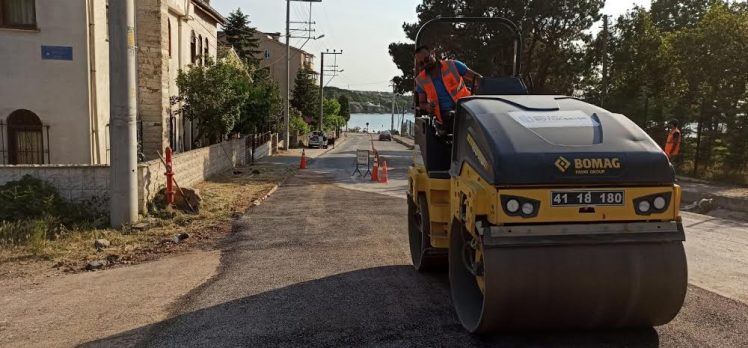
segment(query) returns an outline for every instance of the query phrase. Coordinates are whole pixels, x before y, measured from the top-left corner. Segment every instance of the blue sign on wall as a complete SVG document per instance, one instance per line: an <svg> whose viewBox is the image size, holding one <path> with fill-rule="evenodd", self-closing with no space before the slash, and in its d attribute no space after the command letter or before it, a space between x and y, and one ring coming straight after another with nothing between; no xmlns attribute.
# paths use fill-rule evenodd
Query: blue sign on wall
<svg viewBox="0 0 748 348"><path fill-rule="evenodd" d="M73 48L65 46L46 46L42 45L41 48L42 60L60 60L73 61Z"/></svg>

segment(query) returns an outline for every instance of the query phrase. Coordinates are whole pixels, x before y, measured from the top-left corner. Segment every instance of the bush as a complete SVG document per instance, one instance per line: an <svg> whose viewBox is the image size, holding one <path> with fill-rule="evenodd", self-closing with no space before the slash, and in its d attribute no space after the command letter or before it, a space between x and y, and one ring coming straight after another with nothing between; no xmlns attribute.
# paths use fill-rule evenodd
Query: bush
<svg viewBox="0 0 748 348"><path fill-rule="evenodd" d="M57 189L50 184L26 174L21 180L9 182L0 186L0 214L0 244L16 244L20 245L31 244L35 248L40 245L46 240L55 239L67 229L80 229L104 226L108 223L105 212L101 207L107 205L95 198L81 203L69 203L62 199Z"/></svg>

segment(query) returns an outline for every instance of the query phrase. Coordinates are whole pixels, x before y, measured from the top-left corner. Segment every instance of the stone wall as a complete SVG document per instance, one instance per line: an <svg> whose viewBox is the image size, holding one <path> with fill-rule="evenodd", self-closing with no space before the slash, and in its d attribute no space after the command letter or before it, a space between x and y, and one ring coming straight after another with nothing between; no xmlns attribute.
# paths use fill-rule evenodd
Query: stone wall
<svg viewBox="0 0 748 348"><path fill-rule="evenodd" d="M247 143L247 136L211 146L177 154L173 158L173 167L176 183L182 187L189 187L201 182L212 176L226 171L236 166L241 166L247 164L252 155L251 150L251 143ZM138 170L139 174L139 210L141 214L147 212L147 203L152 200L159 191L166 186L165 167L158 159L139 164ZM255 160L272 155L272 140L258 146L255 152Z"/></svg>
<svg viewBox="0 0 748 348"><path fill-rule="evenodd" d="M110 170L108 165L18 165L16 166L0 166L0 185L4 184L10 181L17 181L27 174L50 183L56 188L64 199L75 202L78 202L97 197L108 201L110 186L109 180L110 176Z"/></svg>
<svg viewBox="0 0 748 348"><path fill-rule="evenodd" d="M22 166L0 166L0 185L20 179L27 174L51 183L66 200L77 202L97 197L105 201L109 199L110 183L110 167L106 165L24 165ZM226 171L235 166L246 165L251 157L251 143L247 142L248 137L242 137L211 146L177 154L172 158L176 182L182 187L190 187L205 180L209 177ZM138 164L138 200L139 212L144 215L147 211L147 203L166 185L165 166L158 159ZM255 160L272 155L272 139L256 147Z"/></svg>
<svg viewBox="0 0 748 348"><path fill-rule="evenodd" d="M169 86L168 35L164 35L168 30L166 7L162 0L151 0L147 1L136 1L136 11L138 55L137 59L138 69L138 119L142 121L143 151L146 159L158 159L157 151L162 152L168 144L168 140Z"/></svg>

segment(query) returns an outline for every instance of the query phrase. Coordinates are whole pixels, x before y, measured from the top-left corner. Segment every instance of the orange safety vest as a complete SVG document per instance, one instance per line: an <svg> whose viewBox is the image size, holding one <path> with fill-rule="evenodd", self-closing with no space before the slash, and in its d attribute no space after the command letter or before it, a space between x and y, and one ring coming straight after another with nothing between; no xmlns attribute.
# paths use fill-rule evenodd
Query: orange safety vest
<svg viewBox="0 0 748 348"><path fill-rule="evenodd" d="M441 75L445 87L455 103L460 99L471 95L470 91L466 86L464 80L460 74L453 60L440 61L441 67ZM437 92L431 77L425 69L416 77L416 83L426 94L427 100L431 107L439 122L443 122L439 105L439 100Z"/></svg>
<svg viewBox="0 0 748 348"><path fill-rule="evenodd" d="M665 146L665 153L670 157L679 155L681 142L681 130L676 127L671 129L668 135L667 140ZM674 139L676 134L678 135L677 141Z"/></svg>

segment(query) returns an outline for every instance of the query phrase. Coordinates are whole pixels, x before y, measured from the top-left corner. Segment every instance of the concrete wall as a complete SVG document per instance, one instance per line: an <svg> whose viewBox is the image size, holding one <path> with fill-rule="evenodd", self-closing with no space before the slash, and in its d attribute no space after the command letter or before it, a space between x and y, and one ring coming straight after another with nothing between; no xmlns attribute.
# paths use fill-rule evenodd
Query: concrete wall
<svg viewBox="0 0 748 348"><path fill-rule="evenodd" d="M192 186L205 180L209 177L230 170L234 165L239 166L247 164L247 160L251 157L251 145L247 146L247 136L211 146L177 154L173 157L173 168L176 182L183 188ZM147 203L154 198L159 191L166 186L165 167L159 159L139 164L139 210L141 214L147 212ZM255 159L263 158L271 155L272 140L256 148Z"/></svg>
<svg viewBox="0 0 748 348"><path fill-rule="evenodd" d="M74 166L66 165L21 165L17 166L0 166L0 185L4 184L10 181L20 180L23 176L27 174L50 183L56 188L64 199L77 202L90 199L96 197L108 200L110 188L109 186L110 170L108 165L78 165Z"/></svg>
<svg viewBox="0 0 748 348"><path fill-rule="evenodd" d="M110 186L110 167L105 165L26 165L24 166L0 166L0 185L20 179L27 174L49 182L58 189L64 199L76 202L97 197L105 201L109 199ZM245 165L251 157L251 145L247 147L247 136L211 146L174 155L173 162L176 182L182 187L189 187L199 183L214 175L227 171L233 167ZM158 159L138 164L138 181L139 212L143 214L147 213L147 203L166 185L165 166ZM272 139L256 148L255 159L259 159L272 155Z"/></svg>
<svg viewBox="0 0 748 348"><path fill-rule="evenodd" d="M89 108L89 83L88 30L86 0L36 0L36 18L38 30L0 29L0 104L0 119L6 121L10 113L18 109L27 109L35 113L43 123L50 126L50 144L44 146L51 148L51 163L91 163L91 126ZM43 60L41 52L43 46L72 46L73 60Z"/></svg>

